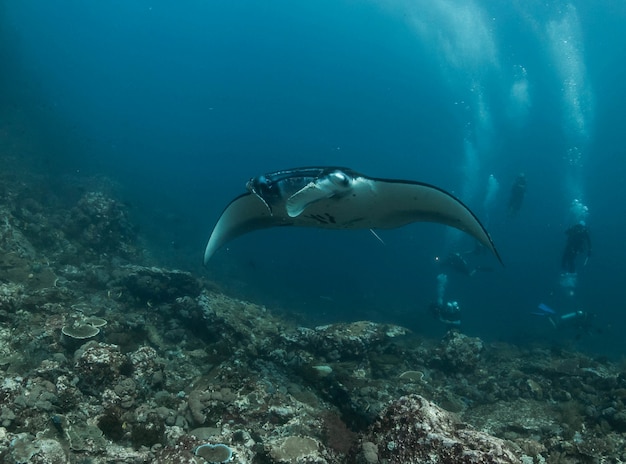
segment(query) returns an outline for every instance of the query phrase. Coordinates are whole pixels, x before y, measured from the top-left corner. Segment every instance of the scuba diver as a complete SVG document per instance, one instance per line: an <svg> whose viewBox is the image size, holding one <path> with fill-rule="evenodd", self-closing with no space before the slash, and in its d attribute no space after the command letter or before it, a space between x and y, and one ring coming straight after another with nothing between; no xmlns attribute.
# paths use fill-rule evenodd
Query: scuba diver
<svg viewBox="0 0 626 464"><path fill-rule="evenodd" d="M567 274L576 274L576 261L579 254L586 253L584 264L585 266L591 254L591 242L588 228L583 220L566 230L567 239L564 251L563 252L561 262L562 271Z"/></svg>
<svg viewBox="0 0 626 464"><path fill-rule="evenodd" d="M508 208L508 216L511 217L517 214L521 208L524 198L526 191L526 186L527 184L525 175L523 172L518 175L511 188L509 199Z"/></svg>
<svg viewBox="0 0 626 464"><path fill-rule="evenodd" d="M531 313L541 317L546 317L554 328L571 328L577 331L576 339L580 339L581 336L586 333L589 334L593 331L593 322L595 318L596 314L581 310L573 311L562 315L558 315L557 312L543 303L538 304L539 311ZM595 331L599 333L602 331L596 329Z"/></svg>
<svg viewBox="0 0 626 464"><path fill-rule="evenodd" d="M459 326L461 322L460 317L460 308L457 301L449 301L444 304L444 299L448 281L448 276L444 273L440 273L437 277L437 301L430 304L429 308L434 317L438 319L441 322L449 326Z"/></svg>
<svg viewBox="0 0 626 464"><path fill-rule="evenodd" d="M435 261L439 263L445 271L452 271L466 276L471 277L478 271L488 272L493 271L493 268L488 266L474 266L470 264L466 258L467 255L480 255L483 249L479 243L476 248L473 250L462 253L458 252L451 252L445 258L436 257Z"/></svg>
<svg viewBox="0 0 626 464"><path fill-rule="evenodd" d="M441 322L449 326L459 326L461 323L460 313L461 311L460 307L457 301L449 301L444 304L439 302L431 303L430 309L434 317L435 317Z"/></svg>

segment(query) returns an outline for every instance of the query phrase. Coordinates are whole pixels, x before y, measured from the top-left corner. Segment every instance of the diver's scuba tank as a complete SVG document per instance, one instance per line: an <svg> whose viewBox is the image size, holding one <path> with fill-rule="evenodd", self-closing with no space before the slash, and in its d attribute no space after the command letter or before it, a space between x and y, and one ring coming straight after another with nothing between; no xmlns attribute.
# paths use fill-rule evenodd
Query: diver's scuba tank
<svg viewBox="0 0 626 464"><path fill-rule="evenodd" d="M580 310L572 312L563 315L559 318L563 321L569 320L578 319L586 317L586 313L581 310Z"/></svg>

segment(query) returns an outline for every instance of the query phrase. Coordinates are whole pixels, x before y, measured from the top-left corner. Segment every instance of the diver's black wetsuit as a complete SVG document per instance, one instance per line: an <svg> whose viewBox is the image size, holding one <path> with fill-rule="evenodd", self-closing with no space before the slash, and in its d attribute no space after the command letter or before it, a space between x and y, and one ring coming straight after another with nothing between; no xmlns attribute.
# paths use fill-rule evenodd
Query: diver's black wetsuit
<svg viewBox="0 0 626 464"><path fill-rule="evenodd" d="M455 252L456 253L451 253L445 258L441 261L442 267L445 269L454 271L467 276L472 276L476 271L476 269L472 268L464 257L461 253Z"/></svg>
<svg viewBox="0 0 626 464"><path fill-rule="evenodd" d="M509 216L517 214L521 208L525 194L526 190L526 177L522 172L516 179L511 189L509 200L508 208L508 212Z"/></svg>
<svg viewBox="0 0 626 464"><path fill-rule="evenodd" d="M579 254L586 252L587 258L591 255L591 242L588 229L585 225L580 223L571 227L566 230L567 240L565 248L563 252L561 265L564 272L571 273L576 273L576 259Z"/></svg>

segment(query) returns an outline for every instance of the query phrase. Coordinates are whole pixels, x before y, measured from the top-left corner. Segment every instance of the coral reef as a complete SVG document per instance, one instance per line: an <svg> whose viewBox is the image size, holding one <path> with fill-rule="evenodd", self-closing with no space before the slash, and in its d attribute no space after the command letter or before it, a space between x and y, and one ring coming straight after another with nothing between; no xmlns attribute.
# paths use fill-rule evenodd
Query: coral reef
<svg viewBox="0 0 626 464"><path fill-rule="evenodd" d="M197 447L194 452L195 455L203 459L207 462L214 463L225 463L230 461L232 457L232 451L227 445L221 444L205 444Z"/></svg>
<svg viewBox="0 0 626 464"><path fill-rule="evenodd" d="M487 343L452 330L442 340L422 339L397 326L364 321L301 328L261 306L222 294L214 286L190 273L157 267L138 251L139 237L124 204L103 191L86 189L70 203L44 197L46 192L3 178L0 213L0 462L65 463L170 463L229 462L264 464L279 463L357 463L361 464L450 462L469 463L577 463L626 461L626 377L621 366L579 353Z"/></svg>

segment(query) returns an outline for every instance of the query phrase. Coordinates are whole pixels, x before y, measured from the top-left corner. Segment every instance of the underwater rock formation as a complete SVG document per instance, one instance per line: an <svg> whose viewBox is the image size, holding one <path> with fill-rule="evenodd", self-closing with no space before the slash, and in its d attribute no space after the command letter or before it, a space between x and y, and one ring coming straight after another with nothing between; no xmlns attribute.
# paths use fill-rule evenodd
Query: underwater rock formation
<svg viewBox="0 0 626 464"><path fill-rule="evenodd" d="M361 321L348 324L341 323L315 327L311 329L307 328L299 328L297 332L285 334L284 338L296 346L304 349L309 352L333 361L351 360L363 358L370 350L387 342L391 339L407 334L408 330L402 327L389 324L378 324L367 321Z"/></svg>
<svg viewBox="0 0 626 464"><path fill-rule="evenodd" d="M84 344L74 353L74 370L78 378L78 386L83 393L95 394L103 389L118 377L124 358L118 347L114 345L97 342L92 341Z"/></svg>
<svg viewBox="0 0 626 464"><path fill-rule="evenodd" d="M200 294L200 286L197 279L187 272L145 267L133 265L128 265L118 270L115 275L120 275L119 279L111 283L111 287L123 289L138 300L142 302L150 302L150 304L166 303L170 303L179 298L187 296L196 297Z"/></svg>
<svg viewBox="0 0 626 464"><path fill-rule="evenodd" d="M138 251L136 245L137 236L135 228L129 220L127 211L124 205L100 192L88 192L82 197L71 211L68 219L64 226L64 231L75 245L90 253L99 254L114 253L125 258L138 257Z"/></svg>
<svg viewBox="0 0 626 464"><path fill-rule="evenodd" d="M435 353L434 361L441 363L442 367L453 372L459 371L464 372L473 371L479 364L481 354L484 348L483 343L479 338L469 337L455 330L450 330L444 337Z"/></svg>
<svg viewBox="0 0 626 464"><path fill-rule="evenodd" d="M519 464L523 462L516 456L520 453L512 444L474 429L470 426L461 422L450 413L440 408L433 403L418 395L403 396L388 406L370 428L364 439L365 447L361 446L351 458L352 462L372 462L374 454L381 460L390 464L435 464L445 462L464 464Z"/></svg>

